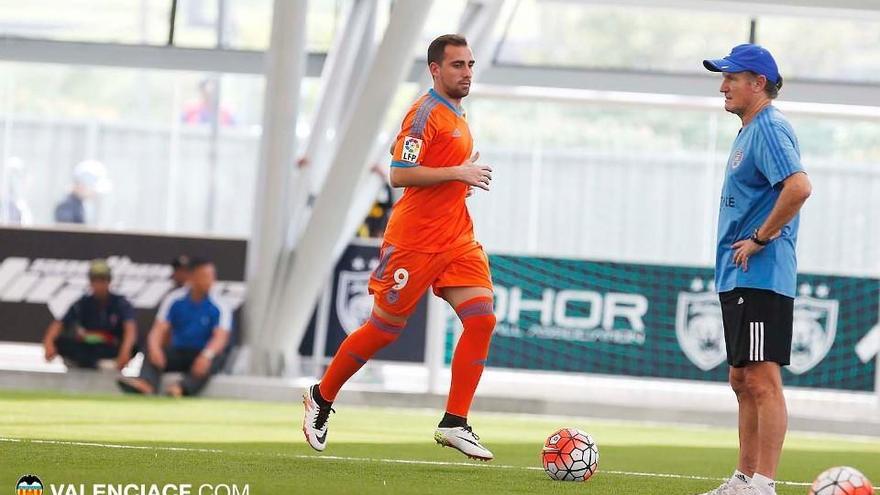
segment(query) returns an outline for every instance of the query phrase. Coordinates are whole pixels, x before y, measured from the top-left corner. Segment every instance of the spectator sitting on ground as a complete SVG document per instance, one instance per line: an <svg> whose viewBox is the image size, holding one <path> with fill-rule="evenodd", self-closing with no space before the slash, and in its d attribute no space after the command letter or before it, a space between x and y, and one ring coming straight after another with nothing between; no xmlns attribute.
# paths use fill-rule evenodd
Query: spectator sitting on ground
<svg viewBox="0 0 880 495"><path fill-rule="evenodd" d="M133 307L124 296L110 292L111 272L110 268L104 260L93 260L90 266L88 274L91 291L73 303L62 319L53 321L47 328L43 343L47 362L60 354L68 366L94 369L98 367L98 360L116 359L116 369L123 369L131 358L137 337L137 330Z"/></svg>
<svg viewBox="0 0 880 495"><path fill-rule="evenodd" d="M191 277L188 285L171 292L162 302L147 340L147 354L139 378L123 378L117 382L126 393L154 394L159 390L162 373L168 371L179 371L186 373L181 381L171 384L165 391L170 395L176 397L197 395L222 365L221 357L229 341L232 321L231 311L210 292L216 279L215 266L208 260L191 259L190 263ZM162 346L169 331L171 335L170 344Z"/></svg>

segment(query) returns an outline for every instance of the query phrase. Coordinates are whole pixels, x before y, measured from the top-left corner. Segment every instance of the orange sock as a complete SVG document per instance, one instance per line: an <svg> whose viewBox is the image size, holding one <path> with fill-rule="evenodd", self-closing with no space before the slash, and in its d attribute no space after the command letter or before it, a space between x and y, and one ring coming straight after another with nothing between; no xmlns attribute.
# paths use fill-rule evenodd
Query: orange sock
<svg viewBox="0 0 880 495"><path fill-rule="evenodd" d="M446 409L447 413L464 418L467 417L474 395L487 359L492 335L496 321L493 311L493 298L486 296L481 296L468 300L456 307L456 311L464 326L464 330L455 349L451 367L452 381Z"/></svg>
<svg viewBox="0 0 880 495"><path fill-rule="evenodd" d="M396 325L382 319L373 312L368 321L345 339L340 346L319 384L319 390L322 397L327 401L332 402L345 382L352 376L378 351L396 340L405 327L401 325Z"/></svg>

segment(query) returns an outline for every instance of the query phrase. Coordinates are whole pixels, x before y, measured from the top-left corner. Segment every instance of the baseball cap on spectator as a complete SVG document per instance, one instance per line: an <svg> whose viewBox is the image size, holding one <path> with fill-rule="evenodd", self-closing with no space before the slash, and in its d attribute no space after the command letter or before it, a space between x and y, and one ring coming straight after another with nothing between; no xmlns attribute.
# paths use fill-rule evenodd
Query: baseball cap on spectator
<svg viewBox="0 0 880 495"><path fill-rule="evenodd" d="M110 280L112 276L111 268L104 259L96 259L91 261L88 272L89 279L101 279Z"/></svg>
<svg viewBox="0 0 880 495"><path fill-rule="evenodd" d="M107 170L104 164L96 160L83 160L75 166L73 173L73 181L78 184L98 194L104 194L109 193L112 189L112 183L108 177Z"/></svg>
<svg viewBox="0 0 880 495"><path fill-rule="evenodd" d="M191 259L186 255L181 254L177 256L172 260L171 265L174 270L177 270L182 268L186 269L190 267Z"/></svg>

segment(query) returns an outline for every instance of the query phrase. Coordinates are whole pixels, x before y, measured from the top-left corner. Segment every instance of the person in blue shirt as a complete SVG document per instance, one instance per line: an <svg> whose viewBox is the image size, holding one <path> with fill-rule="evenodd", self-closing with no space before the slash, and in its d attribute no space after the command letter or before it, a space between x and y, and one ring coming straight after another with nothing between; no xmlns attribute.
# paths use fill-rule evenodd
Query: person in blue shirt
<svg viewBox="0 0 880 495"><path fill-rule="evenodd" d="M147 340L147 354L138 378L122 378L117 382L125 392L147 394L153 394L159 392L162 373L168 371L185 372L182 380L167 387L166 392L175 397L198 394L222 365L220 357L228 344L232 325L231 310L211 291L216 279L215 266L210 261L199 259L190 259L190 278L188 284L169 293L161 304ZM170 342L166 339L170 333Z"/></svg>
<svg viewBox="0 0 880 495"><path fill-rule="evenodd" d="M781 367L790 364L793 315L797 268L796 249L800 209L810 195L812 187L801 163L797 138L787 119L772 103L782 86L782 78L772 54L760 45L744 44L735 47L727 57L702 62L708 70L722 73L721 91L725 98L725 110L740 117L743 125L734 141L727 165L720 203L715 279L721 303L729 370L729 381L739 403L739 427L740 449L737 468L731 478L705 495L774 495L776 472L787 427L787 412L782 386Z"/></svg>
<svg viewBox="0 0 880 495"><path fill-rule="evenodd" d="M115 360L116 368L120 370L125 367L131 358L137 339L137 328L133 307L125 297L111 292L110 285L112 277L111 270L106 261L99 259L91 262L88 273L90 292L84 295L72 304L63 317L50 323L43 341L45 357L48 361L60 355L68 366L95 369L101 360Z"/></svg>

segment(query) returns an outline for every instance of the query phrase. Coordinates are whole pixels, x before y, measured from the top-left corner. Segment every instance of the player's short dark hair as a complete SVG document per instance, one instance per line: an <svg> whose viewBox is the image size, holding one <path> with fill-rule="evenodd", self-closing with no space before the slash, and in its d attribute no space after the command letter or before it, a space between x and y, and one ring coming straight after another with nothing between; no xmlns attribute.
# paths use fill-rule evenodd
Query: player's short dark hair
<svg viewBox="0 0 880 495"><path fill-rule="evenodd" d="M443 61L445 49L447 45L458 46L468 46L467 39L463 36L458 34L447 34L438 37L432 41L428 48L427 55L427 62L429 65L433 62L439 64Z"/></svg>
<svg viewBox="0 0 880 495"><path fill-rule="evenodd" d="M778 80L775 84L768 79L765 85L764 90L765 94L772 100L777 98L780 90L783 85L783 79L782 75L778 75ZM753 77L758 77L759 73L748 71Z"/></svg>
<svg viewBox="0 0 880 495"><path fill-rule="evenodd" d="M198 257L195 257L190 259L189 265L189 269L193 271L204 266L213 265L213 263L210 259Z"/></svg>

